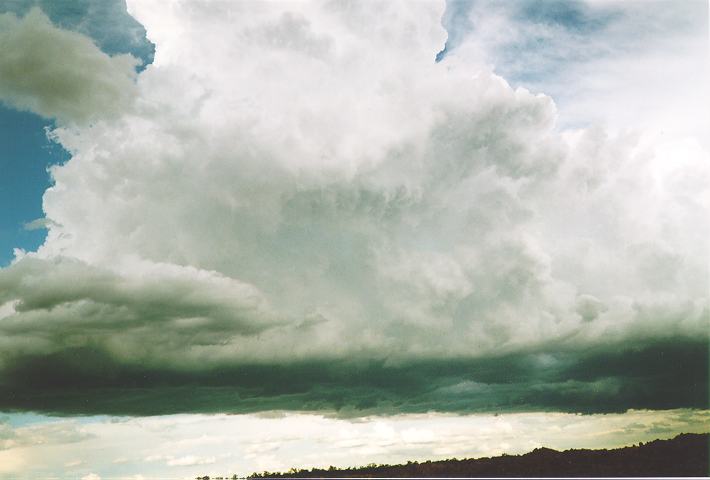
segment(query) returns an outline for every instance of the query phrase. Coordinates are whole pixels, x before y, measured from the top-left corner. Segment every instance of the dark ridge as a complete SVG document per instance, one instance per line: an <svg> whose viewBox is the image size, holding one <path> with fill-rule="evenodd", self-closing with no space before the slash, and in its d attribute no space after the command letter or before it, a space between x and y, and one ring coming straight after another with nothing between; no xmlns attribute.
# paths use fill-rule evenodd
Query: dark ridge
<svg viewBox="0 0 710 480"><path fill-rule="evenodd" d="M344 477L354 478L457 477L617 477L707 477L710 471L709 462L710 433L699 434L681 434L670 440L657 440L628 447L606 450L573 449L561 451L540 447L524 455L505 455L489 458L413 462L397 465L370 465L363 467L340 469L333 467L326 469L297 470L293 469L286 473L253 473L247 478L321 478Z"/></svg>

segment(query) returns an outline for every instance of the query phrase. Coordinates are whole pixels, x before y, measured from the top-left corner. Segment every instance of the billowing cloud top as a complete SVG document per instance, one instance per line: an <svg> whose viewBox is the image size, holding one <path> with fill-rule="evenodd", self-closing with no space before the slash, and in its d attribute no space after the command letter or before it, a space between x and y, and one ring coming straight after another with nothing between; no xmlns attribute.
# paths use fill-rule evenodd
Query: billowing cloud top
<svg viewBox="0 0 710 480"><path fill-rule="evenodd" d="M512 87L486 68L450 54L439 64L433 60L447 38L441 24L444 4L425 2L339 2L287 3L131 1L128 6L156 45L155 61L124 89L133 95L130 106L87 125L66 125L52 133L73 155L70 161L51 170L55 184L43 197L50 234L38 253L22 254L0 276L0 407L68 412L157 413L184 411L248 411L277 408L361 412L554 408L577 411L707 405L708 154L693 140L663 142L632 133L610 138L599 128L559 133L552 99ZM47 21L37 13L24 23Z"/></svg>

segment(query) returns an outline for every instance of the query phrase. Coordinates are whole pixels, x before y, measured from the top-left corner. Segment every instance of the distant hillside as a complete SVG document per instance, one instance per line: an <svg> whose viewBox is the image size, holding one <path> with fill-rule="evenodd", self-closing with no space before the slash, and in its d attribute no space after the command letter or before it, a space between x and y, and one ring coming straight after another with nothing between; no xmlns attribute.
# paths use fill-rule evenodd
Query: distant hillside
<svg viewBox="0 0 710 480"><path fill-rule="evenodd" d="M657 440L635 446L609 450L571 449L562 452L546 448L539 448L522 455L506 455L488 458L415 462L399 465L370 465L365 467L338 469L332 467L328 469L292 470L287 473L269 473L253 474L249 478L350 477L456 477L579 476L709 476L709 445L710 434L682 434L670 440Z"/></svg>

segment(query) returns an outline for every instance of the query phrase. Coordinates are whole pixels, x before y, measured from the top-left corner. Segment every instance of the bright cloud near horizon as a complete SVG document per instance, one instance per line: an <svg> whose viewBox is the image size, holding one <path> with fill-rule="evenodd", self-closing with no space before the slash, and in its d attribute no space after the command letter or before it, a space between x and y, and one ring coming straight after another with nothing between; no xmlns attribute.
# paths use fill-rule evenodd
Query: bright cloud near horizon
<svg viewBox="0 0 710 480"><path fill-rule="evenodd" d="M4 115L33 115L45 122L48 138L68 152L68 160L51 164L40 216L23 221L47 232L38 248L18 244L8 265L0 269L0 409L9 415L0 424L0 475L112 476L219 473L308 466L309 459L341 465L425 458L519 452L538 446L614 446L708 428L709 235L710 175L708 131L708 14L705 2L518 1L436 2L230 2L129 0L113 28L89 6L84 20L66 18L46 2L29 0L0 15L0 100ZM581 428L600 436L587 442L559 432ZM116 457L78 455L91 445ZM8 172L27 160L3 159ZM244 427L231 444L217 440ZM502 421L513 433L493 434ZM176 447L153 448L167 438ZM47 463L28 468L40 455ZM546 421L551 429L533 434Z"/></svg>

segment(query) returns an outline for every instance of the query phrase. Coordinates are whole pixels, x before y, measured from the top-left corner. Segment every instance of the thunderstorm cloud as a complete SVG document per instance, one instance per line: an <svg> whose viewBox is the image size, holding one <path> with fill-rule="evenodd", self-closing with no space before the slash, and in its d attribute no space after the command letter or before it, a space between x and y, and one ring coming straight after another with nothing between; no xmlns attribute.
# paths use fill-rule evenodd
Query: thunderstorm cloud
<svg viewBox="0 0 710 480"><path fill-rule="evenodd" d="M50 170L54 184L42 199L49 236L37 252L18 252L12 264L0 271L0 409L68 413L153 414L188 412L251 412L280 409L334 412L344 416L433 411L451 412L540 410L607 412L638 408L706 407L708 403L708 220L710 175L706 152L696 141L662 142L632 131L611 134L598 127L570 130L557 129L557 109L551 98L511 86L483 63L468 61L452 52L435 62L448 37L441 24L445 5L431 2L163 2L131 0L127 6L156 46L154 62L137 74L135 58L105 55L87 37L55 28L41 12L1 16L0 45L20 45L17 57L1 55L0 98L12 105L64 121L51 134L73 157ZM28 45L22 35L41 39Z"/></svg>

